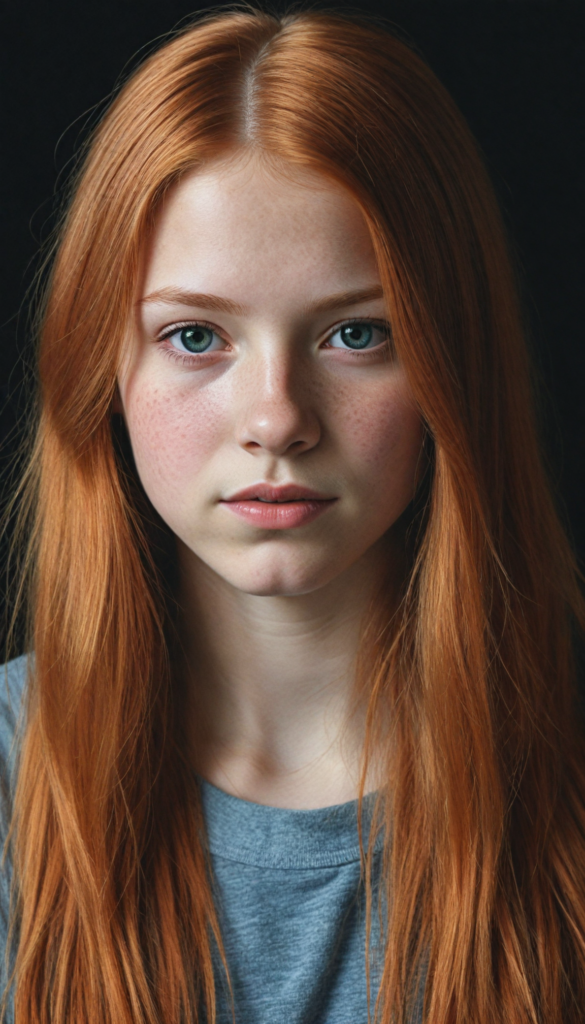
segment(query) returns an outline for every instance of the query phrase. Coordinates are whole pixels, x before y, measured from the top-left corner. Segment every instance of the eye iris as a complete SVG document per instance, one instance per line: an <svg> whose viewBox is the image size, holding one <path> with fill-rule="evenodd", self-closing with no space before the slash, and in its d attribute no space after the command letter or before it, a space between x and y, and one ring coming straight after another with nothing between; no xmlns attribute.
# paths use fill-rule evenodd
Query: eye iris
<svg viewBox="0 0 585 1024"><path fill-rule="evenodd" d="M341 328L341 337L344 343L354 349L361 349L366 347L372 339L373 335L373 329L371 325L365 324L351 324Z"/></svg>
<svg viewBox="0 0 585 1024"><path fill-rule="evenodd" d="M203 352L211 345L213 338L213 331L208 328L201 326L190 326L182 329L179 336L181 343L188 351L196 353Z"/></svg>

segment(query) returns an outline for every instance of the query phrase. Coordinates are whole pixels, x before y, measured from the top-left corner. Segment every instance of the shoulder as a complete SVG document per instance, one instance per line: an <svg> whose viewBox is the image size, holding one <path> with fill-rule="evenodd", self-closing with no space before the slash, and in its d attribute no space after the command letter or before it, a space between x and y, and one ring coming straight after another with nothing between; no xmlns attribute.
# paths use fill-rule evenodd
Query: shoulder
<svg viewBox="0 0 585 1024"><path fill-rule="evenodd" d="M7 981L6 966L8 954L10 961L10 966L14 966L14 937L11 938L10 925L12 870L12 860L11 849L6 844L12 812L12 804L20 740L20 731L23 719L24 702L30 659L25 655L0 666L0 856L4 855L0 877L0 995L4 992ZM14 1021L13 995L11 989L8 993L8 1012L5 1019L7 1023Z"/></svg>
<svg viewBox="0 0 585 1024"><path fill-rule="evenodd" d="M14 760L17 734L22 718L23 703L30 661L30 656L24 655L11 661L0 667L0 769L5 776L7 768L11 768Z"/></svg>

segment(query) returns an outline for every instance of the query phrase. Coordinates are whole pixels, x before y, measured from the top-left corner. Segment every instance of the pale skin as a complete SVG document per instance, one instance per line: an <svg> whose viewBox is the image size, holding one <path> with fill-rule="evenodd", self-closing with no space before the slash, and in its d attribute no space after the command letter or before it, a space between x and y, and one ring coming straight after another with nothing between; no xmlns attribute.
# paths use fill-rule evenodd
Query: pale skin
<svg viewBox="0 0 585 1024"><path fill-rule="evenodd" d="M308 809L341 803L357 797L363 738L363 718L352 702L359 630L374 590L393 555L391 529L412 498L421 464L422 424L404 372L389 347L387 315L372 243L362 214L352 197L313 171L284 169L256 154L236 153L186 175L165 198L145 260L136 310L119 374L119 406L125 416L139 475L149 499L177 537L182 583L183 632L188 667L189 719L193 765L204 778L237 797L267 805ZM261 485L297 484L322 497L313 520L275 529L236 513L235 492Z"/></svg>

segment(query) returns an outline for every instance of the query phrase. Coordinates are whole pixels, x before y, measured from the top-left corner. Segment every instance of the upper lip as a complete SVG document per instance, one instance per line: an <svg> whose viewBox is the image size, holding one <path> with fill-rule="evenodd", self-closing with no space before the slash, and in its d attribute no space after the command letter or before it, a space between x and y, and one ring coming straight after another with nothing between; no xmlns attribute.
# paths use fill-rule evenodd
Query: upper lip
<svg viewBox="0 0 585 1024"><path fill-rule="evenodd" d="M335 500L328 496L308 488L294 484L288 484L276 486L265 483L258 483L237 492L222 500L230 502L245 500L262 500L275 503L306 499L319 500Z"/></svg>

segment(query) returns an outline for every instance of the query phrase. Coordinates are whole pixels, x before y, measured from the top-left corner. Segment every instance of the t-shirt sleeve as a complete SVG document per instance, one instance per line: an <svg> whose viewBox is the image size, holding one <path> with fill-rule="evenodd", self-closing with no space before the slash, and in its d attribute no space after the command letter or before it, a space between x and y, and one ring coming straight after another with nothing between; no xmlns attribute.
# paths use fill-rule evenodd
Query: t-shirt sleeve
<svg viewBox="0 0 585 1024"><path fill-rule="evenodd" d="M10 899L10 888L12 872L9 851L4 850L12 813L12 798L14 790L18 755L19 741L23 711L23 700L27 677L28 659L25 655L0 667L0 998L4 991L7 979L6 972L6 957L8 938ZM13 1020L11 998L8 1003L7 1024Z"/></svg>
<svg viewBox="0 0 585 1024"><path fill-rule="evenodd" d="M0 790L3 827L7 812L9 816L15 780L15 773L18 751L18 741L19 725L22 721L23 699L27 676L28 662L27 654L0 667Z"/></svg>

